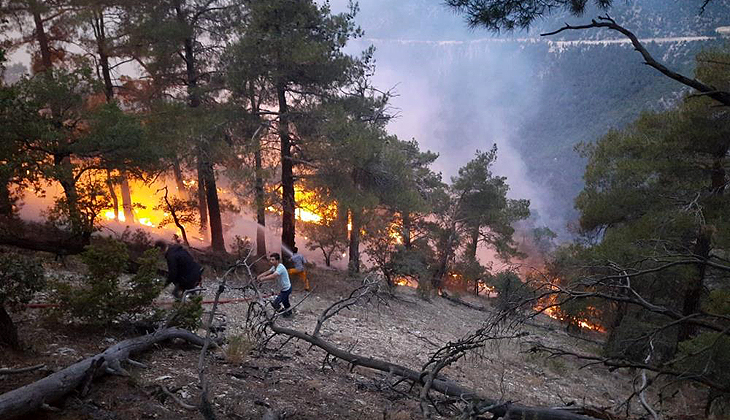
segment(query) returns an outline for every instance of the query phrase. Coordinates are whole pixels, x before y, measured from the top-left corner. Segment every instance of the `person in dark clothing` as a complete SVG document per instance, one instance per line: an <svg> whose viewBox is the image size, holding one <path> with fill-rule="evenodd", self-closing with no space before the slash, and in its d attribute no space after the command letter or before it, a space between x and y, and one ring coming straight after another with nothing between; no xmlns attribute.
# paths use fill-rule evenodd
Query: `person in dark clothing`
<svg viewBox="0 0 730 420"><path fill-rule="evenodd" d="M175 287L172 293L176 299L180 299L185 291L193 289L200 285L201 281L202 268L193 258L188 251L181 246L177 244L169 246L165 241L157 241L154 246L158 248L164 253L168 269L168 275L166 285L173 283Z"/></svg>

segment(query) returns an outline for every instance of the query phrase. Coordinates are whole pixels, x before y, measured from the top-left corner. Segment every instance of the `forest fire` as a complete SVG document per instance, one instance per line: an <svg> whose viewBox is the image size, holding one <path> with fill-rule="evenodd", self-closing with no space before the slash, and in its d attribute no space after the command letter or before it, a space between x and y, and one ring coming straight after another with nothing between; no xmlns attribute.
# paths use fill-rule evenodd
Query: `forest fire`
<svg viewBox="0 0 730 420"><path fill-rule="evenodd" d="M414 279L403 276L399 277L396 277L393 281L394 284L398 286L403 286L413 288L417 288L418 286L418 282Z"/></svg>
<svg viewBox="0 0 730 420"><path fill-rule="evenodd" d="M159 190L165 186L162 182L157 182L150 184L136 180L131 180L128 182L129 188L130 200L129 204L119 202L118 209L111 208L102 210L101 215L108 221L119 220L117 221L132 224L137 224L149 227L158 227L169 213L159 208L161 199L165 195ZM121 189L117 186L114 193L119 197L123 197ZM131 214L133 220L127 220ZM174 225L169 228L174 230ZM123 208L126 204L127 208Z"/></svg>
<svg viewBox="0 0 730 420"><path fill-rule="evenodd" d="M604 327L598 324L592 322L586 318L574 316L568 314L558 306L555 306L555 297L553 296L549 299L554 302L536 306L534 309L542 312L551 318L567 324L577 326L581 329L598 332L604 332L606 331ZM598 315L596 307L588 306L582 311L594 315Z"/></svg>

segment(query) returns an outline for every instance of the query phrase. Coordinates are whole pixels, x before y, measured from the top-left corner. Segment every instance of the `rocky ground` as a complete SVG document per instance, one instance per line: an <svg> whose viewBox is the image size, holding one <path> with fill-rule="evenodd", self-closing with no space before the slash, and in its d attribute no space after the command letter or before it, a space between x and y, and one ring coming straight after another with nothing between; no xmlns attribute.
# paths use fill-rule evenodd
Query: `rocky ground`
<svg viewBox="0 0 730 420"><path fill-rule="evenodd" d="M360 367L350 370L346 363L326 363L324 352L305 343L276 338L270 342L266 352L252 351L246 332L246 302L220 304L216 325L225 326L223 333L231 344L211 353L208 360L211 397L218 419L261 419L267 406L287 419L399 419L422 418L417 401L406 385L391 387L396 378ZM536 406L588 405L598 407L617 407L632 394L637 373L611 372L599 366L583 366L576 360L544 358L529 351L534 341L586 353L599 353L601 335L572 338L554 321L546 317L534 325L523 327L529 334L516 340L498 342L446 369L443 373L460 384L496 398ZM414 288L398 287L394 296L378 305L367 305L344 311L327 323L321 335L324 339L348 351L419 369L433 351L446 342L458 339L481 325L488 314L436 297L429 301L419 298ZM201 419L200 413L185 408L161 391L161 385L173 392L182 403L196 404L200 394L197 369L199 348L181 342L162 345L136 357L146 368L130 367L131 377L107 376L96 381L88 396L71 395L60 407L62 411L37 413L26 418L56 420ZM37 310L27 311L20 321L20 329L29 348L22 353L0 352L0 367L19 367L45 363L47 370L0 377L0 393L16 388L99 352L136 333L121 328L95 329L65 325L45 317ZM359 284L338 271L314 269L310 274L315 290L297 306L296 316L279 322L287 327L311 333L320 312L347 294ZM701 393L688 386L663 387L663 396L651 395L650 400L673 419L701 411ZM223 300L243 299L243 291L232 289L223 294ZM489 308L489 300L462 295L461 299ZM307 295L296 282L292 300L296 304ZM214 279L208 279L205 299L213 299ZM637 418L641 413L635 399L628 410ZM232 279L230 286L241 286L241 280ZM169 301L169 295L163 294L159 301Z"/></svg>

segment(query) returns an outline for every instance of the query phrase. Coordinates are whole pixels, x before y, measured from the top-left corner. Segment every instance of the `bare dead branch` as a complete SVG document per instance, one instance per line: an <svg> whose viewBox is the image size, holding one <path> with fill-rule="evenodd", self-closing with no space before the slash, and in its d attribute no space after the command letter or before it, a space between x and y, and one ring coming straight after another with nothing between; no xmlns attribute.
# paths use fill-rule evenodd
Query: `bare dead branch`
<svg viewBox="0 0 730 420"><path fill-rule="evenodd" d="M579 360L589 361L593 362L585 366L596 364L604 365L612 370L623 368L645 369L663 375L673 376L682 379L695 381L710 387L715 388L724 392L730 392L730 387L726 384L721 384L704 377L700 377L696 375L691 375L687 372L675 370L664 367L666 365L656 366L645 363L631 361L625 359L595 356L586 355L559 348L545 346L539 343L535 343L529 352L545 352L553 357L562 356L574 357Z"/></svg>
<svg viewBox="0 0 730 420"><path fill-rule="evenodd" d="M196 411L200 408L195 405L191 405L186 403L179 398L176 394L172 392L164 385L160 385L160 389L168 396L177 404L181 407L187 410L192 411Z"/></svg>
<svg viewBox="0 0 730 420"><path fill-rule="evenodd" d="M0 375L6 375L19 374L33 371L45 368L47 366L44 364L40 364L36 365L22 368L8 368L0 369Z"/></svg>
<svg viewBox="0 0 730 420"><path fill-rule="evenodd" d="M337 301L324 310L317 319L317 323L312 334L314 337L318 336L323 325L326 321L336 315L341 311L352 307L356 305L368 302L373 298L376 297L379 290L379 287L376 281L367 278L363 281L363 285L353 290L347 298Z"/></svg>
<svg viewBox="0 0 730 420"><path fill-rule="evenodd" d="M695 79L690 78L669 69L665 66L654 59L633 32L616 23L613 19L607 16L599 16L598 20L593 19L590 24L573 26L568 24L557 30L550 32L541 34L541 36L549 36L570 30L581 30L595 28L605 28L619 32L629 39L636 50L642 55L645 64L657 70L666 76L678 82L694 89L702 93L726 106L730 106L730 92L723 91Z"/></svg>

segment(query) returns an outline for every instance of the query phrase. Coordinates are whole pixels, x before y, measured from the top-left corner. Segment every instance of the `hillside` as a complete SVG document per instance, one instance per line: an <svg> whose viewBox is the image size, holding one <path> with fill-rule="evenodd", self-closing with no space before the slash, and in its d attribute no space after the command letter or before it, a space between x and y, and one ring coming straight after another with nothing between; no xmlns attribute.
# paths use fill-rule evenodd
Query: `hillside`
<svg viewBox="0 0 730 420"><path fill-rule="evenodd" d="M269 342L266 351L259 352L242 345L237 352L229 345L223 347L229 354L213 351L207 361L210 392L218 418L260 419L266 406L283 413L287 419L341 418L346 419L400 419L421 418L417 394L405 383L392 387L397 378L360 367L351 370L347 364L326 358L324 352L305 343L277 337ZM571 337L553 320L542 316L521 330L527 334L515 340L497 340L446 369L443 374L460 385L479 391L496 399L534 406L561 406L565 404L606 408L618 406L632 394L632 375L611 371L599 366L581 368L581 363L568 359L543 357L529 351L536 342L596 355L601 334ZM418 370L438 347L461 338L482 325L488 314L436 297L429 301L420 299L412 288L399 286L394 296L376 305L359 306L342 312L326 324L321 336L327 341L350 352L396 363ZM93 383L89 396L71 395L58 413L42 413L28 418L51 420L90 419L200 419L200 413L183 408L159 390L164 385L186 404L195 404L199 395L197 368L199 349L183 343L164 344L135 358L147 368L129 366L130 378L107 376ZM101 330L68 326L56 320L45 319L36 309L21 324L25 339L31 350L21 354L4 354L1 365L17 367L42 363L54 372L135 334L120 328ZM335 301L347 295L358 283L337 271L315 270L311 276L316 290L300 304L293 319L278 322L285 327L311 333L319 314ZM242 302L220 305L216 325L226 327L219 335L229 340L245 335L247 305ZM678 418L683 411L699 412L699 396L689 387L671 387L679 397L661 400L668 418ZM48 371L6 376L0 383L0 393L43 377ZM461 296L473 304L491 306L489 299ZM227 300L242 298L241 291L230 289L222 297ZM292 302L298 302L306 296L296 283ZM213 297L213 279L207 279L206 299ZM440 405L447 416L450 404ZM242 285L235 280L230 286L234 288ZM170 297L164 293L159 300L166 301Z"/></svg>

